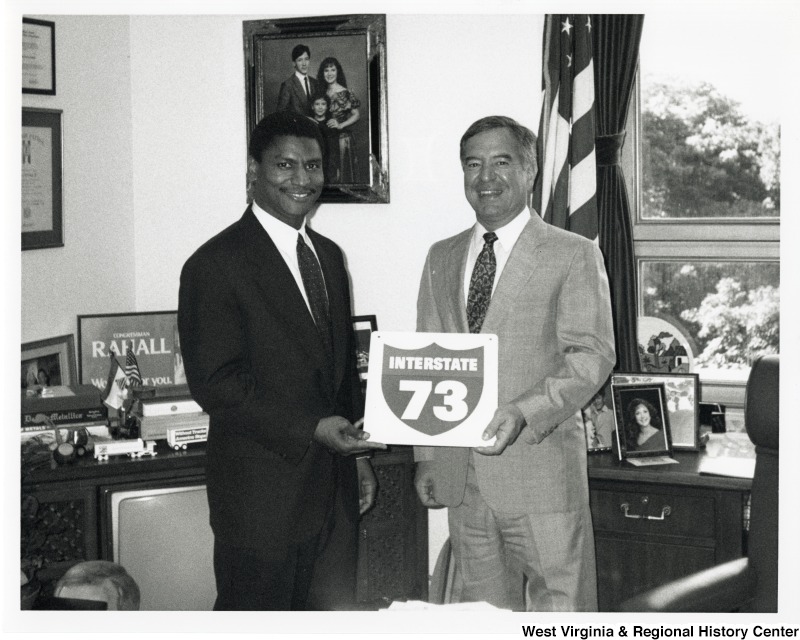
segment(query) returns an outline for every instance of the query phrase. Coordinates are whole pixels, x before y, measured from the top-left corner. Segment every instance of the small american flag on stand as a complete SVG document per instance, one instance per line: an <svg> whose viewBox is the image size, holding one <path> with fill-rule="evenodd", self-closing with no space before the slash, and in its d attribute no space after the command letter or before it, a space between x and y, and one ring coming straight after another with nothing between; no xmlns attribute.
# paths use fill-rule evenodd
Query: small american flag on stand
<svg viewBox="0 0 800 640"><path fill-rule="evenodd" d="M545 221L557 227L569 230L593 240L597 239L598 219L596 197L595 126L594 99L594 71L592 57L591 19L589 15L546 15L545 20L543 48L542 109L537 146L540 169L534 187L533 205Z"/></svg>
<svg viewBox="0 0 800 640"><path fill-rule="evenodd" d="M128 380L129 386L133 387L140 386L144 383L139 369L138 362L133 352L129 346L127 349L125 367L125 374Z"/></svg>

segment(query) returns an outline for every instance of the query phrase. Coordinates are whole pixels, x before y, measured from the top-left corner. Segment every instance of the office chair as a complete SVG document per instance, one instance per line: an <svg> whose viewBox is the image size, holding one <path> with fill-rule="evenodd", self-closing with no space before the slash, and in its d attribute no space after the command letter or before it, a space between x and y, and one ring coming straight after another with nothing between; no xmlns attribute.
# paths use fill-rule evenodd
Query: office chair
<svg viewBox="0 0 800 640"><path fill-rule="evenodd" d="M779 355L761 356L753 364L747 384L745 403L745 426L749 437L755 446L756 462L751 492L750 531L747 557L727 562L673 581L627 600L620 605L620 611L635 612L777 612L778 561L779 389Z"/></svg>

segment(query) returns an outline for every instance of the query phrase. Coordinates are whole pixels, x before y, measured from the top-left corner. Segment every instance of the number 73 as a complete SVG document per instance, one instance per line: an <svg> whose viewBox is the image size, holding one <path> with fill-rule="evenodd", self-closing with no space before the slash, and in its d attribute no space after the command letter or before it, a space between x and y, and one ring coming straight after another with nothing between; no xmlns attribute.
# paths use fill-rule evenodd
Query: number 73
<svg viewBox="0 0 800 640"><path fill-rule="evenodd" d="M453 380L443 380L437 383L434 389L432 381L416 380L399 380L399 390L413 393L409 402L401 417L404 420L417 420L421 413L432 391L438 395L444 396L442 399L443 405L434 405L432 409L435 417L443 421L452 422L463 420L466 416L469 409L465 399L467 395L467 386L461 382Z"/></svg>

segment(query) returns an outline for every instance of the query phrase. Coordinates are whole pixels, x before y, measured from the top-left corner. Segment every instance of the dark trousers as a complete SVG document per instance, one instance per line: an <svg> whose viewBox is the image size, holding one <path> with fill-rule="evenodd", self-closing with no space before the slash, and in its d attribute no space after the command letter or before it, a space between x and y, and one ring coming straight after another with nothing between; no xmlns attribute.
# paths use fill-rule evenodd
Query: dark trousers
<svg viewBox="0 0 800 640"><path fill-rule="evenodd" d="M214 567L217 590L217 598L214 610L347 610L355 601L357 546L357 525L345 516L340 491L334 509L321 535L302 542L291 543L288 548L243 549L215 540L214 551Z"/></svg>

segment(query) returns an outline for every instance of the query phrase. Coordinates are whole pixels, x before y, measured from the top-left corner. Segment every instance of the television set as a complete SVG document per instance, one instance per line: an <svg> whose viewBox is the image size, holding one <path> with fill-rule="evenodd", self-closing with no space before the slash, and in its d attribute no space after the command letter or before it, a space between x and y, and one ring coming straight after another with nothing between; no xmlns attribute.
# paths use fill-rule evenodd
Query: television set
<svg viewBox="0 0 800 640"><path fill-rule="evenodd" d="M111 560L123 566L139 586L141 599L140 609L162 611L211 610L217 597L213 569L213 536L210 526L205 484L186 485L179 486L153 487L122 485L106 488L107 528L111 538Z"/></svg>

